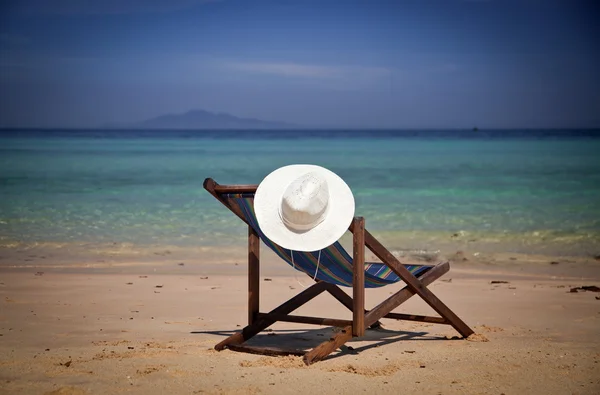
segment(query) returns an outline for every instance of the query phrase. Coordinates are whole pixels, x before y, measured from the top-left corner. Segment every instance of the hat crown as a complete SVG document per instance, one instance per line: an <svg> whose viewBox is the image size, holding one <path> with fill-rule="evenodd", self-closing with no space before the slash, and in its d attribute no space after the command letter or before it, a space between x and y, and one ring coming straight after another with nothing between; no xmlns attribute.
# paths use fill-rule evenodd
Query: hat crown
<svg viewBox="0 0 600 395"><path fill-rule="evenodd" d="M326 180L313 172L309 172L292 181L285 191L282 197L280 211L280 215L286 227L294 231L300 231L312 229L324 220L329 201L329 189Z"/></svg>

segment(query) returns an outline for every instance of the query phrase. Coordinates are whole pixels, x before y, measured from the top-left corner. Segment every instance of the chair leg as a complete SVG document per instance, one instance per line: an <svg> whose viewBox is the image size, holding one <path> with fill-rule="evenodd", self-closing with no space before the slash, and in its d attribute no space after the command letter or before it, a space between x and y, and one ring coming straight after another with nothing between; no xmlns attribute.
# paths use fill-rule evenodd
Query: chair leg
<svg viewBox="0 0 600 395"><path fill-rule="evenodd" d="M416 294L409 286L406 286L382 302L367 313L365 317L365 324L370 326L375 324L382 318L405 302L410 298ZM444 263L433 268L420 278L420 282L424 287L432 283L444 274L449 270L449 263Z"/></svg>
<svg viewBox="0 0 600 395"><path fill-rule="evenodd" d="M251 325L254 321L256 315L259 311L260 279L260 241L259 236L255 230L250 226L248 226L248 325Z"/></svg>
<svg viewBox="0 0 600 395"><path fill-rule="evenodd" d="M365 315L364 322L365 326L376 327L381 326L378 320L386 315L403 303L416 294L407 286L387 299L371 310ZM317 362L325 358L348 341L352 339L352 326L348 326L338 333L320 344L306 354L303 359L307 365ZM435 267L428 272L422 277L421 282L425 286L430 284L448 271L449 265L446 263Z"/></svg>
<svg viewBox="0 0 600 395"><path fill-rule="evenodd" d="M447 320L463 337L467 337L475 332L438 298L420 281L411 273L376 239L369 232L365 230L365 242L367 246L374 253L393 271L408 285L413 292L417 294L439 314Z"/></svg>
<svg viewBox="0 0 600 395"><path fill-rule="evenodd" d="M364 259L365 252L364 237L365 221L363 217L356 217L353 221L354 223L353 230L353 282L352 286L353 290L353 322L352 335L358 337L364 336L365 332L365 324L364 320L365 314L365 282Z"/></svg>
<svg viewBox="0 0 600 395"><path fill-rule="evenodd" d="M241 332L237 332L216 345L215 349L219 351L224 349L230 344L241 344L276 322L276 320L269 317L269 315L286 315L298 308L326 290L326 283L320 282L314 284L310 287L295 296L273 310L266 315L255 321L251 324L243 328Z"/></svg>
<svg viewBox="0 0 600 395"><path fill-rule="evenodd" d="M428 304L442 317L444 318L465 338L473 334L475 332L446 305L421 281L413 277L417 281L418 287L415 289L411 289L411 291L417 294ZM400 268L411 274L403 267Z"/></svg>
<svg viewBox="0 0 600 395"><path fill-rule="evenodd" d="M353 329L352 326L347 326L335 335L326 341L320 344L304 355L303 360L306 365L310 365L311 364L319 361L325 358L334 351L339 348L353 337L352 332Z"/></svg>

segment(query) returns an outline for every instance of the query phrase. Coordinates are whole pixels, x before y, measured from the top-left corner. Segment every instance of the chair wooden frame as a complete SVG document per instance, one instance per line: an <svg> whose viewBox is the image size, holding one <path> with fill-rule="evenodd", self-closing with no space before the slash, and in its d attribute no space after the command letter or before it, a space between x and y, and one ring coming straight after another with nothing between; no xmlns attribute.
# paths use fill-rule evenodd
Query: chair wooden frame
<svg viewBox="0 0 600 395"><path fill-rule="evenodd" d="M226 348L233 350L266 355L301 355L307 365L323 359L354 337L364 336L366 329L373 326L377 326L381 318L451 325L455 329L465 338L473 334L473 330L428 289L427 286L449 271L449 262L444 262L435 266L418 279L406 269L396 257L365 229L365 220L361 217L355 217L348 229L353 235L353 292L351 297L336 285L321 281L317 282L268 313L261 313L259 308L260 270L260 238L249 224L248 241L248 325L240 331L230 336L216 345L215 349L220 351ZM341 331L309 351L269 347L259 347L242 344L278 321L342 327ZM406 286L370 310L365 310L364 301L365 286L364 269L365 246L371 250L377 257L405 282ZM347 320L293 315L289 314L326 290L352 313L352 320ZM219 185L212 178L207 178L203 185L206 190L241 219L247 223L238 207L232 206L220 195L239 193L254 193L258 185ZM392 311L414 295L418 295L441 316L438 317L393 313Z"/></svg>

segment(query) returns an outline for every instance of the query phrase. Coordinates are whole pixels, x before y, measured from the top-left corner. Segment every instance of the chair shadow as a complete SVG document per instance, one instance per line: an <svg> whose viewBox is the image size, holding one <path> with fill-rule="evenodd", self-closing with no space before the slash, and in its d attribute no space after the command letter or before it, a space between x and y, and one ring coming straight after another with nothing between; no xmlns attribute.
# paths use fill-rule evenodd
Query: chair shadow
<svg viewBox="0 0 600 395"><path fill-rule="evenodd" d="M264 331L245 342L244 344L262 347L282 347L308 351L333 336L338 328L332 327L322 327L324 328L306 330L302 329L294 330L293 329L281 330ZM450 341L446 337L430 335L428 332L410 332L406 331L390 330L383 328L367 329L365 336L358 338L354 338L344 345L340 346L340 352L328 356L327 359L332 359L351 354L355 355L367 350L402 341L413 340L432 341L441 340ZM219 330L212 331L192 331L191 334L208 334L228 337L239 331ZM355 342L370 342L359 347L355 347L349 343Z"/></svg>

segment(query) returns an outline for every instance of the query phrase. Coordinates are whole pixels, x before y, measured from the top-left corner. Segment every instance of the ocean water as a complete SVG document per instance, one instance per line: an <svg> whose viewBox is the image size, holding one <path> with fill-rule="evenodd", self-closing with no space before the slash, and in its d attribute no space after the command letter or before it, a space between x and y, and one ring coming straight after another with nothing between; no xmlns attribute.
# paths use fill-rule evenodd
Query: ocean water
<svg viewBox="0 0 600 395"><path fill-rule="evenodd" d="M151 246L244 246L246 230L239 220L203 189L202 182L208 176L222 184L257 183L276 167L296 163L310 163L327 167L345 179L355 195L358 215L366 217L367 228L398 247L435 249L436 243L479 243L478 248L524 252L548 251L569 254L592 254L600 252L600 131L552 130L520 131L143 131L71 130L0 130L0 245L55 243L99 246L126 243L136 249Z"/></svg>

